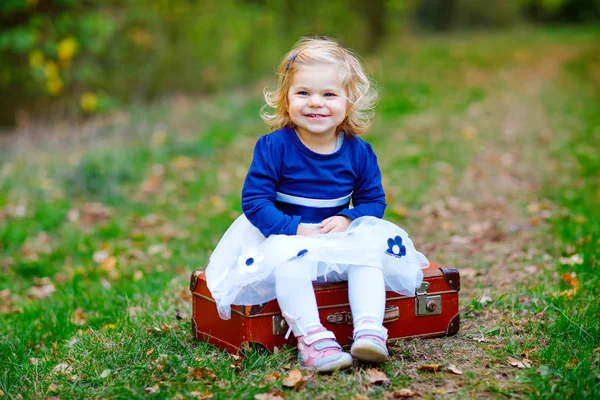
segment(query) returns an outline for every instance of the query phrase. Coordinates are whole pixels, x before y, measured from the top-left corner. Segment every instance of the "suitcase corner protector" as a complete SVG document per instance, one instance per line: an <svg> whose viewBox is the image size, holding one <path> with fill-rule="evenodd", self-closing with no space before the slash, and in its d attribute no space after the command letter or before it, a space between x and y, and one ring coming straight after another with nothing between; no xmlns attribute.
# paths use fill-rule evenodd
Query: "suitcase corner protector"
<svg viewBox="0 0 600 400"><path fill-rule="evenodd" d="M439 268L442 272L445 280L448 286L453 290L460 291L461 285L460 279L460 275L458 269L443 266Z"/></svg>
<svg viewBox="0 0 600 400"><path fill-rule="evenodd" d="M452 319L449 324L446 332L446 336L452 336L458 333L460 326L460 315L458 312Z"/></svg>

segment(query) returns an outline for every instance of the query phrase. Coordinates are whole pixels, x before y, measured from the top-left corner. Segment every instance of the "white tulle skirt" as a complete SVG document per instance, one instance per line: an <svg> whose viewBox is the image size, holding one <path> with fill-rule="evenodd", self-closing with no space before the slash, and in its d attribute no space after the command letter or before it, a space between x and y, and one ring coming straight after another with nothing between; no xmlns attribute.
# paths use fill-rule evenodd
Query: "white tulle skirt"
<svg viewBox="0 0 600 400"><path fill-rule="evenodd" d="M364 217L354 220L345 232L308 236L273 235L266 239L258 229L251 224L245 216L241 215L230 227L224 235L211 257L206 273L208 287L215 301L221 318L230 319L230 305L252 305L264 303L276 298L275 278L278 273L301 270L307 273L313 281L322 279L332 272L343 276L352 265L371 266L379 268L383 271L386 289L405 295L414 296L416 288L421 285L423 278L422 269L427 267L429 263L425 256L416 250L407 233L397 226L387 221L372 217Z"/></svg>

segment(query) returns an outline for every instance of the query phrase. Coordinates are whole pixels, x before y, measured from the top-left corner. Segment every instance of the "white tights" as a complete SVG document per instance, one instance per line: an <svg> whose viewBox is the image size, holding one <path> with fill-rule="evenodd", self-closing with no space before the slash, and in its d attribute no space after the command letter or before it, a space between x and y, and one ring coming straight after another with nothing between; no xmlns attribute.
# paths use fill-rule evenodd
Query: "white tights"
<svg viewBox="0 0 600 400"><path fill-rule="evenodd" d="M350 266L347 275L341 276L335 273L327 274L327 282L348 280L349 301L353 317L354 328L364 321L369 320L378 325L382 325L385 308L385 288L382 270L376 267L364 266ZM278 302L282 311L293 317L296 323L291 325L295 336L301 336L323 326L319 318L316 300L311 278L308 273L296 270L290 272L288 269L287 273L278 274L276 278L276 293Z"/></svg>

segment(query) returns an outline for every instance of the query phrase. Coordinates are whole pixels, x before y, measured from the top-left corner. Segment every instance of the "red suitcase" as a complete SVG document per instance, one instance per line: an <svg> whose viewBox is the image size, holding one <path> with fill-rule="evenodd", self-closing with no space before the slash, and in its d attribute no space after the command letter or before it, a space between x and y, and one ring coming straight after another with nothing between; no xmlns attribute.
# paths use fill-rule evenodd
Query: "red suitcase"
<svg viewBox="0 0 600 400"><path fill-rule="evenodd" d="M205 273L201 270L197 270L192 273L190 288L193 295L192 330L196 339L206 340L220 348L236 354L241 348L254 344L271 350L275 347L287 344L294 345L295 341L292 334L286 341L287 324L281 313L276 300L263 304L251 306L232 306L231 320L223 320L219 317L215 304L207 287ZM388 330L389 342L400 338L452 336L459 331L458 293L460 289L460 278L458 270L433 263L424 271L425 279L414 297L403 296L393 292L386 292L386 308L384 325ZM341 345L350 345L352 338L352 318L348 301L347 282L316 284L315 290L321 321L326 328L333 332Z"/></svg>

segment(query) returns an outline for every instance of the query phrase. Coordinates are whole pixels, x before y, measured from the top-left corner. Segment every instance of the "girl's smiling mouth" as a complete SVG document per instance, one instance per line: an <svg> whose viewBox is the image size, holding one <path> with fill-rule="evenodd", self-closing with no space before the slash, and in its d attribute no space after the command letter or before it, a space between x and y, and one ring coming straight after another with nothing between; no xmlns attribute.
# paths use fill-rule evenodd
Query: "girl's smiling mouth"
<svg viewBox="0 0 600 400"><path fill-rule="evenodd" d="M324 118L329 117L329 115L315 114L305 114L306 117L311 118L316 118L316 119L320 118Z"/></svg>

